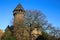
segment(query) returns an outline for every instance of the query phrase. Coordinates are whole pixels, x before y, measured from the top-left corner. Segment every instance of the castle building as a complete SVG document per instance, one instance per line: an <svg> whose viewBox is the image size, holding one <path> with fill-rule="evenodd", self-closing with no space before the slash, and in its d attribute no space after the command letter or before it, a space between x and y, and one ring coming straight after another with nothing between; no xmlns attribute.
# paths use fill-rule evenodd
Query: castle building
<svg viewBox="0 0 60 40"><path fill-rule="evenodd" d="M25 26L24 26L24 16L25 16L25 11L21 4L18 4L17 7L13 10L14 22L13 22L13 29L12 29L13 34L16 37L17 40L34 40L35 38L33 36L35 36L35 37L41 34L42 35L40 31L37 30L35 30L36 28L32 32L31 35L30 35L30 32L27 31L27 29L25 28ZM40 33L37 33L37 31ZM29 28L28 29L30 30ZM30 36L33 35L33 36ZM29 38L32 37L32 38ZM35 36L35 35L37 35Z"/></svg>
<svg viewBox="0 0 60 40"><path fill-rule="evenodd" d="M14 20L13 29L13 33L17 40L29 40L29 34L25 28L24 25L24 19L25 11L21 4L18 4L16 8L13 10ZM27 39L27 37L28 37L28 38Z"/></svg>

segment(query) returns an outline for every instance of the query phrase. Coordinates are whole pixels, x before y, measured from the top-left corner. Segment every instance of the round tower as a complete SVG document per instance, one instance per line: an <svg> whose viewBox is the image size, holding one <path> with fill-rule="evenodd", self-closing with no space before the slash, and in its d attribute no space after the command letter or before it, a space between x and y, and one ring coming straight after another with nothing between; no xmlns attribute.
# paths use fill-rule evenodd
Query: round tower
<svg viewBox="0 0 60 40"><path fill-rule="evenodd" d="M16 8L15 8L13 12L14 18L13 31L14 38L15 36L17 40L23 40L23 37L22 37L24 30L24 18L25 12L21 4L18 4Z"/></svg>
<svg viewBox="0 0 60 40"><path fill-rule="evenodd" d="M13 12L14 18L14 25L15 25L20 22L21 23L25 22L24 21L25 10L24 9L21 4L18 4L16 8L15 8Z"/></svg>

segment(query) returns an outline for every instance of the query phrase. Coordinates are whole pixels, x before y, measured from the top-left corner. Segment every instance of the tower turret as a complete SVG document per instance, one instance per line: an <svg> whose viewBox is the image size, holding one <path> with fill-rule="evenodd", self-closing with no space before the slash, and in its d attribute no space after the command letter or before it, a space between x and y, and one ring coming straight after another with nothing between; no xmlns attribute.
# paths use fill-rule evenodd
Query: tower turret
<svg viewBox="0 0 60 40"><path fill-rule="evenodd" d="M22 36L20 36L24 34L22 33L24 30L24 16L25 12L24 9L21 4L16 5L18 6L13 10L14 20L14 22L13 27L14 25L13 29L13 33L17 40L23 40Z"/></svg>
<svg viewBox="0 0 60 40"><path fill-rule="evenodd" d="M18 6L13 10L13 15L17 14L18 13L25 12L24 9L21 4L16 5Z"/></svg>
<svg viewBox="0 0 60 40"><path fill-rule="evenodd" d="M14 20L14 26L15 24L15 23L22 22L24 22L24 19L25 11L21 4L16 5L18 6L13 10Z"/></svg>

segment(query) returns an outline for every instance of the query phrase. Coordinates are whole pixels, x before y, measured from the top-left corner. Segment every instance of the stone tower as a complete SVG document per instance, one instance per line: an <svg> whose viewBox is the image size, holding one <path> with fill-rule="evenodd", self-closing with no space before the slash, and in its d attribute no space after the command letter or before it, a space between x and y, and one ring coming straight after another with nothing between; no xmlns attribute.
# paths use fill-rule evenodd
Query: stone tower
<svg viewBox="0 0 60 40"><path fill-rule="evenodd" d="M13 12L14 18L14 22L13 27L14 25L13 29L13 33L17 40L24 40L23 36L24 38L24 29L25 31L24 26L24 16L25 12L21 4L18 4L16 8L15 8Z"/></svg>
<svg viewBox="0 0 60 40"><path fill-rule="evenodd" d="M20 22L20 23L24 22L24 17L25 11L21 4L18 4L16 8L15 8L13 12L14 18L14 25L15 27L16 23Z"/></svg>

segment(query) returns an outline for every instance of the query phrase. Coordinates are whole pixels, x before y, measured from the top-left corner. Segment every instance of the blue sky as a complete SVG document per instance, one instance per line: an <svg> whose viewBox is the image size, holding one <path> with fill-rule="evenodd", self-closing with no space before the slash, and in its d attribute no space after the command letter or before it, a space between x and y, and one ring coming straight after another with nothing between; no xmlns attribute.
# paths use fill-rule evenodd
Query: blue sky
<svg viewBox="0 0 60 40"><path fill-rule="evenodd" d="M46 16L46 18L48 21L50 23L58 29L60 29L60 0L0 0L0 29L5 30L5 27L6 29L7 25L11 25L13 18L13 12L12 12L17 5L17 4L21 3L25 10L27 9L34 10L36 9L42 11L42 14L43 12Z"/></svg>

